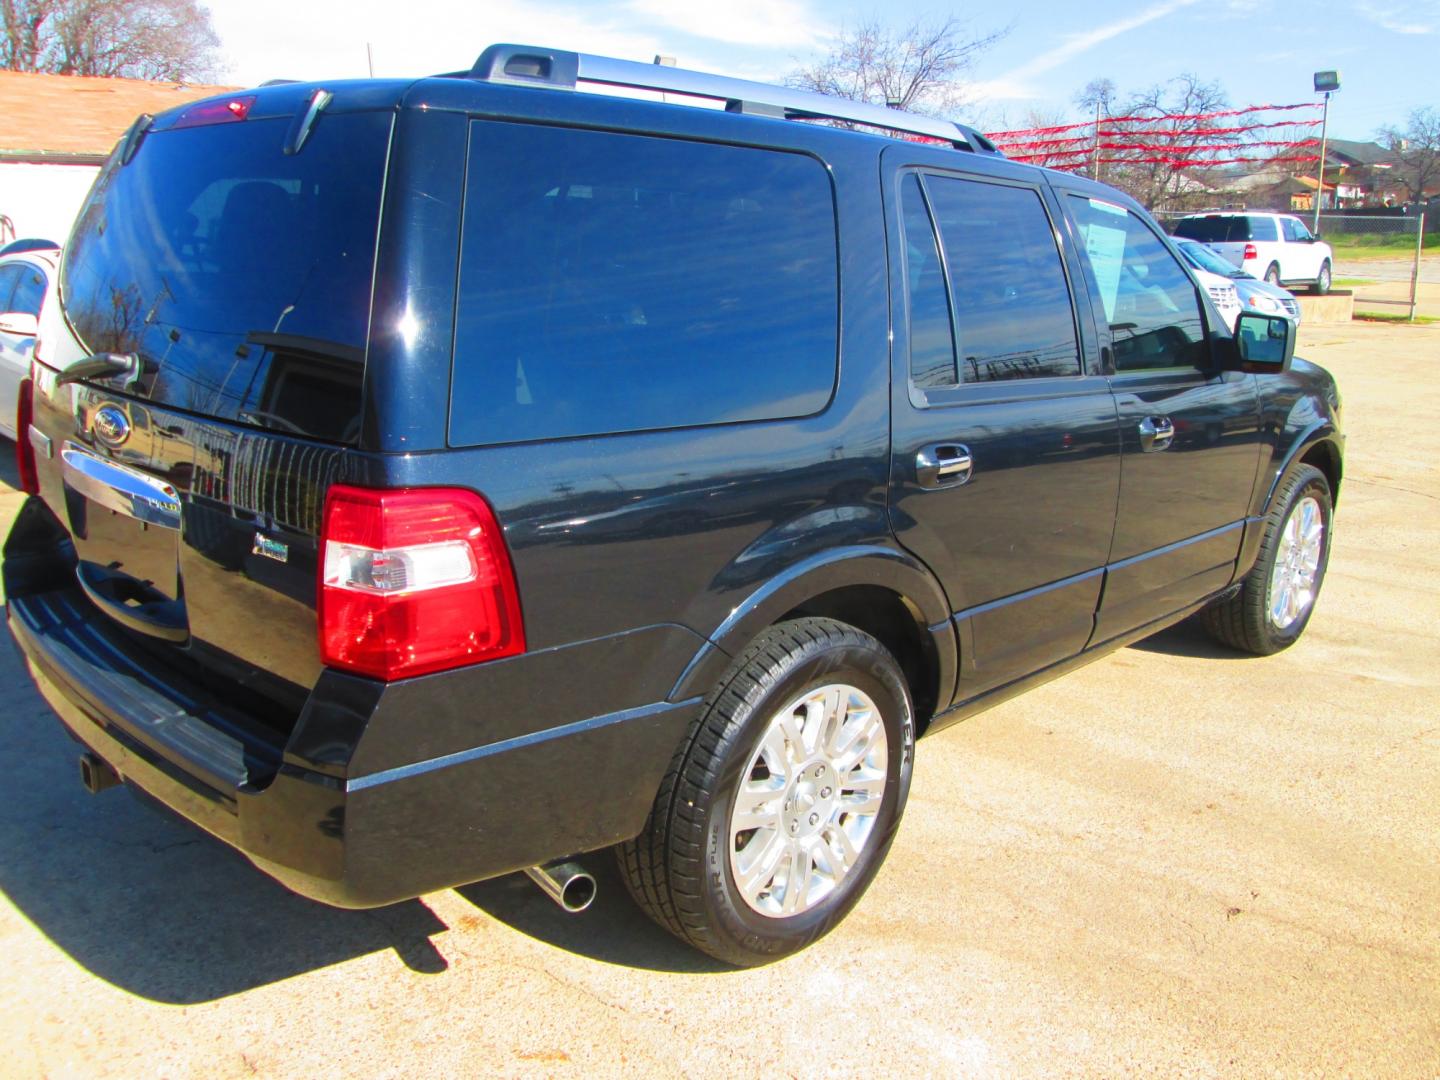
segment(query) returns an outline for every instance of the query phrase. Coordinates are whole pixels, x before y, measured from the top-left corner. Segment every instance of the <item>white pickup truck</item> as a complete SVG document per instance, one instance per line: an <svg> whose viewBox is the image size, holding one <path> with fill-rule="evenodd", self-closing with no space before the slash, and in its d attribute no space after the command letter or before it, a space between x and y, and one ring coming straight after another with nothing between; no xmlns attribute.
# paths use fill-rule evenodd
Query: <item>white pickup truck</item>
<svg viewBox="0 0 1440 1080"><path fill-rule="evenodd" d="M1213 212L1185 216L1173 228L1174 235L1198 241L1208 246L1240 268L1275 285L1307 285L1316 293L1328 293L1332 280L1333 257L1330 246L1314 236L1298 217L1284 214L1253 212Z"/></svg>

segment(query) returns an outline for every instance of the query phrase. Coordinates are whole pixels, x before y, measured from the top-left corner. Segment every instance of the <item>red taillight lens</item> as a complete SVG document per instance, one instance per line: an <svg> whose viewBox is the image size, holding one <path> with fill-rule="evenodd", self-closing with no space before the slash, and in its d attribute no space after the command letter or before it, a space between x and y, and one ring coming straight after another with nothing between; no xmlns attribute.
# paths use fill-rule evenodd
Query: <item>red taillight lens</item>
<svg viewBox="0 0 1440 1080"><path fill-rule="evenodd" d="M256 99L253 95L199 104L185 111L172 125L173 129L241 121L245 120Z"/></svg>
<svg viewBox="0 0 1440 1080"><path fill-rule="evenodd" d="M327 496L322 530L319 605L320 653L325 664L389 681L522 653L525 645L518 591L503 535L491 509L479 495L463 489L424 489L382 490L333 485Z"/></svg>
<svg viewBox="0 0 1440 1080"><path fill-rule="evenodd" d="M21 489L31 495L39 495L39 487L34 448L29 436L29 431L33 417L33 382L29 377L20 381L17 404L16 431L16 455L18 479Z"/></svg>
<svg viewBox="0 0 1440 1080"><path fill-rule="evenodd" d="M1242 258L1244 260L1253 260L1258 258L1258 252L1256 246L1252 243L1247 243L1244 248Z"/></svg>

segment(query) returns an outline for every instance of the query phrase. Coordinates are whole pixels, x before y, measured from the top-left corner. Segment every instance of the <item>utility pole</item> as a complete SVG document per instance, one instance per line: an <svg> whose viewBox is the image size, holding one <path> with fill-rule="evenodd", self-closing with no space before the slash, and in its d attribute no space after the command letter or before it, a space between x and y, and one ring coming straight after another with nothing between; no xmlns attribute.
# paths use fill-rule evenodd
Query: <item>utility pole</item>
<svg viewBox="0 0 1440 1080"><path fill-rule="evenodd" d="M1328 131L1328 109L1331 93L1340 89L1339 71L1315 71L1313 78L1314 91L1324 93L1324 104L1322 118L1322 137L1317 175L1317 187L1315 196L1312 232L1318 236L1321 205L1323 201L1323 183Z"/></svg>
<svg viewBox="0 0 1440 1080"><path fill-rule="evenodd" d="M1099 132L1101 117L1101 110L1102 102L1097 95L1095 110L1094 135L1092 151L1092 180L1099 180Z"/></svg>

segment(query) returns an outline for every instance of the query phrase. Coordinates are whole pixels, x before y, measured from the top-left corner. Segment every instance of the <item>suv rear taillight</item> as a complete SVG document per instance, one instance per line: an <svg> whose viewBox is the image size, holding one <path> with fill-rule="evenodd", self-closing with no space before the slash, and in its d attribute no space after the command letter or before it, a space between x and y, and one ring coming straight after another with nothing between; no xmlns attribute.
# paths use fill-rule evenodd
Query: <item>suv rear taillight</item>
<svg viewBox="0 0 1440 1080"><path fill-rule="evenodd" d="M320 647L324 664L390 681L518 654L526 648L516 580L499 525L486 501L470 490L443 488L385 490L333 485L327 494L321 538L321 567L318 603Z"/></svg>
<svg viewBox="0 0 1440 1080"><path fill-rule="evenodd" d="M1242 258L1244 260L1253 260L1258 258L1258 252L1256 246L1252 243L1247 243L1244 248Z"/></svg>
<svg viewBox="0 0 1440 1080"><path fill-rule="evenodd" d="M17 402L16 431L16 456L18 480L21 489L27 494L39 495L39 488L34 447L28 435L33 416L33 382L29 377L20 381Z"/></svg>

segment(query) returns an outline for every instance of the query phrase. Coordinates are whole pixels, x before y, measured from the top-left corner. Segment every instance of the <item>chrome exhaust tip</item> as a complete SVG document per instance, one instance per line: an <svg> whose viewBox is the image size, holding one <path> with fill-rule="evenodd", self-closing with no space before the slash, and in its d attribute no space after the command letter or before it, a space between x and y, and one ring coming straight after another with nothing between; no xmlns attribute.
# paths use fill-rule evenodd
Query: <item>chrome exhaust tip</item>
<svg viewBox="0 0 1440 1080"><path fill-rule="evenodd" d="M547 896L568 913L579 913L588 908L594 900L597 889L594 877L574 862L562 861L535 867L527 868L524 872Z"/></svg>

